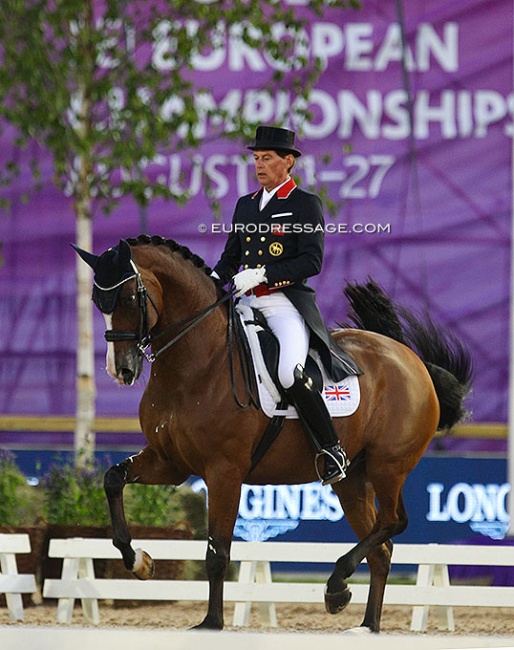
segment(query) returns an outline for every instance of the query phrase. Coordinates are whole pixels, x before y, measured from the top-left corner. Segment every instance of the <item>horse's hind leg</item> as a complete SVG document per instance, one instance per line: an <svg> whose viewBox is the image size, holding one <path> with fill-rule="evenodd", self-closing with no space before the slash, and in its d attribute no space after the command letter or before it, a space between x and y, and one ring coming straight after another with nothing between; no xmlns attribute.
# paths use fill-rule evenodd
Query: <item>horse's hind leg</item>
<svg viewBox="0 0 514 650"><path fill-rule="evenodd" d="M336 613L345 608L350 599L349 590L345 580L352 574L363 559L367 557L370 574L370 586L366 611L362 626L373 632L379 632L385 586L390 568L392 548L391 537L402 532L408 523L400 491L401 483L397 481L396 490L392 489L391 480L387 482L388 488L385 492L386 496L377 494L381 510L377 515L374 503L374 492L367 480L364 465L354 474L352 483L345 481L338 490L347 519L361 540L352 550L337 561L335 569L328 581L325 597L326 609L331 613Z"/></svg>
<svg viewBox="0 0 514 650"><path fill-rule="evenodd" d="M366 470L364 457L359 457L352 462L350 471L346 479L342 482L331 486L340 499L347 520L360 539L366 536L374 525L376 518L376 510L374 500L374 491L371 485L367 480ZM350 569L344 565L340 557L332 574L327 583L325 591L325 602L326 610L333 615L344 610L351 601L351 592L345 580L354 572L356 566Z"/></svg>
<svg viewBox="0 0 514 650"><path fill-rule="evenodd" d="M407 516L401 492L398 497L397 508L397 515L398 519L396 527L390 533L390 537L382 543L367 554L367 558L370 575L370 584L368 598L366 606L365 615L360 627L369 629L372 632L379 632L381 620L383 603L387 579L390 571L393 543L391 537L403 531L407 524ZM380 523L377 521L376 528L380 528Z"/></svg>
<svg viewBox="0 0 514 650"><path fill-rule="evenodd" d="M123 501L123 488L129 483L147 483L170 484L169 469L160 462L156 453L147 447L138 454L130 457L120 463L113 466L106 472L104 479L104 487L109 507L113 533L113 545L121 551L125 567L140 579L148 579L152 577L154 572L154 564L152 559L146 552L132 548L132 540L125 517ZM145 480L146 475L152 476L152 480ZM162 464L162 471L159 475L158 468Z"/></svg>

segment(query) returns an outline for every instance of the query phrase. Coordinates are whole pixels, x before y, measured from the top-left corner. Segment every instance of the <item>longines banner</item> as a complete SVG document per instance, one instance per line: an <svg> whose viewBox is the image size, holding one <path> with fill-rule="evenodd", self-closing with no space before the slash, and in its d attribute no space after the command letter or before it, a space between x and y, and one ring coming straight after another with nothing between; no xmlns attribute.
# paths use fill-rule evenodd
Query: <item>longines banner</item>
<svg viewBox="0 0 514 650"><path fill-rule="evenodd" d="M395 539L399 543L440 543L481 539L483 544L488 540L502 540L505 536L509 521L507 502L510 489L505 480L505 461L498 459L474 459L425 457L408 478L403 494L409 518L408 529ZM234 536L249 541L320 541L327 542L352 541L356 537L346 520L338 500L330 487L313 483L294 486L244 486ZM203 481L197 480L191 484L196 491L206 490Z"/></svg>
<svg viewBox="0 0 514 650"><path fill-rule="evenodd" d="M301 185L324 193L336 207L334 214L327 213L326 256L322 274L313 280L322 312L331 327L344 319L343 282L373 277L399 301L417 310L427 307L434 319L447 327L473 352L476 374L472 405L475 421L507 421L512 120L514 101L512 90L512 2L505 0L411 0L403 3L407 51L403 66L401 18L395 11L399 3L363 0L361 10L329 11L306 27L307 56L320 58L324 68L306 106L312 117L298 124L289 117L297 98L287 86L270 96L261 90L274 71L274 63L261 52L240 45L237 26L226 26L219 49L197 56L191 74L197 84L211 89L198 97L198 111L211 104L228 110L225 124L201 122L198 133L204 140L198 151L171 154L149 161L145 173L158 175L176 191L191 196L183 208L155 200L145 212L126 199L112 216L94 215L94 247L96 253L144 229L186 244L213 266L221 253L237 196L258 188L245 144L211 137L216 130L230 128L231 116L241 112L266 124L285 118L287 125L298 130L298 147L304 152L295 172ZM26 203L20 197L30 186L28 174L3 193L13 201L11 213L0 218L3 264L0 270L0 354L0 413L72 414L75 409L75 256L68 243L74 240L74 222L70 199L53 187L50 157L42 151L43 188ZM96 317L98 415L136 415L140 388L121 390L103 372L105 346L101 316ZM173 42L168 36L169 23L164 15L150 53L154 64L164 75L171 74ZM14 134L7 129L1 135L0 164L11 157ZM221 208L221 220L216 221L207 201L204 174ZM171 100L162 107L162 118L182 108ZM283 0L303 11L301 0ZM284 36L283 27L276 25L276 39Z"/></svg>

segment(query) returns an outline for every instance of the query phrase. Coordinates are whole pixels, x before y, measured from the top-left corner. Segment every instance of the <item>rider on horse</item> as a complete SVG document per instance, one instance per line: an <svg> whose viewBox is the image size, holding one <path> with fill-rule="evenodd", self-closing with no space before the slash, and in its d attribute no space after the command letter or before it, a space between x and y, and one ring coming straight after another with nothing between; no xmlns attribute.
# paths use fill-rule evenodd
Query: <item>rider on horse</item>
<svg viewBox="0 0 514 650"><path fill-rule="evenodd" d="M295 132L283 128L260 126L256 132L255 143L247 148L253 151L257 179L262 186L257 192L241 197L237 202L230 232L221 258L214 268L213 276L225 283L233 280L238 298L263 313L280 346L278 378L289 400L294 404L304 428L325 460L323 472L320 476L323 484L332 484L345 477L348 461L335 430L323 397L305 368L309 347L316 348L328 373L336 382L351 374L359 374L359 370L334 342L324 323L316 302L315 291L307 284L306 279L319 273L322 265L324 248L324 218L320 197L299 188L290 174L300 152L294 146Z"/></svg>

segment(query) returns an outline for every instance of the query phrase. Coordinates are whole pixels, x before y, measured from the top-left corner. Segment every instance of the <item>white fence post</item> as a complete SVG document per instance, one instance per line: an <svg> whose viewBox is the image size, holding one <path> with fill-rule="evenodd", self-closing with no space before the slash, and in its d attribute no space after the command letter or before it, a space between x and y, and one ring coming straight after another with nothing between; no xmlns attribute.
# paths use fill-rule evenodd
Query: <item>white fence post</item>
<svg viewBox="0 0 514 650"><path fill-rule="evenodd" d="M442 587L450 587L448 566L439 564L435 565L420 564L417 573L416 586L423 587L437 586ZM413 612L411 622L411 631L426 631L427 627L429 611L429 605L413 607ZM436 606L435 609L441 623L450 631L454 632L455 628L453 608L449 606Z"/></svg>
<svg viewBox="0 0 514 650"><path fill-rule="evenodd" d="M238 583L250 583L271 584L272 580L270 564L268 561L241 561L239 570ZM248 601L246 602L239 602L235 604L233 620L233 626L249 626L252 602ZM278 627L275 603L260 603L258 604L261 621L266 625L273 627Z"/></svg>
<svg viewBox="0 0 514 650"><path fill-rule="evenodd" d="M30 540L28 534L0 534L0 593L5 593L6 601L9 613L9 617L11 621L24 621L24 617L22 593L35 593L37 589L34 575L30 574L19 574L17 566L16 553L30 553Z"/></svg>

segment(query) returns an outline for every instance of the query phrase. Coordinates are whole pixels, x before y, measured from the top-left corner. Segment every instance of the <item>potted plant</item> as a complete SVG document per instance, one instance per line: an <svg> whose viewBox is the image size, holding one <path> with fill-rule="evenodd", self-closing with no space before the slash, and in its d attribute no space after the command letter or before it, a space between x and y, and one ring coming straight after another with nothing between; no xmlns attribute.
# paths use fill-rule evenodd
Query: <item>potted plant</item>
<svg viewBox="0 0 514 650"><path fill-rule="evenodd" d="M70 532L75 532L74 536L82 536L82 528L104 529L108 525L109 519L107 504L103 487L103 471L97 462L91 462L84 465L77 465L66 460L56 462L50 469L42 481L44 493L44 510L49 527L55 529L62 526L77 530L68 530L68 537Z"/></svg>

